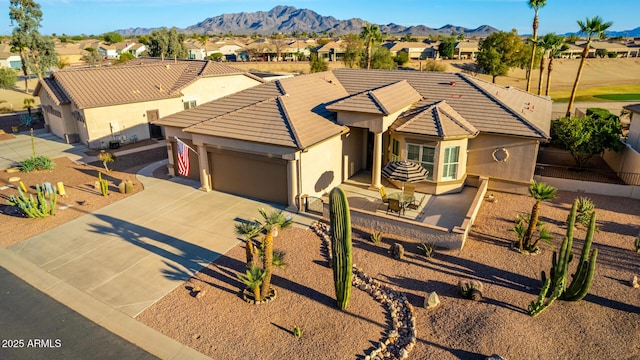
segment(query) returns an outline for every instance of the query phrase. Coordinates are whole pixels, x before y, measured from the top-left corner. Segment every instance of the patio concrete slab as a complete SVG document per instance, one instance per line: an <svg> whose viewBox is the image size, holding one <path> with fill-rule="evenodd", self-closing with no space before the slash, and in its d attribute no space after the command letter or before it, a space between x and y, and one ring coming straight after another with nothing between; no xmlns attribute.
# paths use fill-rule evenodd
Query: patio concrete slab
<svg viewBox="0 0 640 360"><path fill-rule="evenodd" d="M146 186L143 191L13 246L8 249L61 281L132 317L136 315L171 291L198 271L240 242L233 226L238 221L251 221L259 216L257 208L282 209L281 206L248 199L214 191L207 193L198 190L199 184L193 180L181 179L157 181L150 176L153 170L166 164L166 160L144 169L138 179ZM315 218L292 214L295 223L307 227Z"/></svg>
<svg viewBox="0 0 640 360"><path fill-rule="evenodd" d="M34 141L37 155L42 155L54 158L65 156L74 161L82 161L86 156L85 152L89 149L86 146L78 144L67 144L53 134L39 130L35 132ZM31 136L27 133L16 134L14 139L0 141L0 169L5 169L9 168L33 155Z"/></svg>

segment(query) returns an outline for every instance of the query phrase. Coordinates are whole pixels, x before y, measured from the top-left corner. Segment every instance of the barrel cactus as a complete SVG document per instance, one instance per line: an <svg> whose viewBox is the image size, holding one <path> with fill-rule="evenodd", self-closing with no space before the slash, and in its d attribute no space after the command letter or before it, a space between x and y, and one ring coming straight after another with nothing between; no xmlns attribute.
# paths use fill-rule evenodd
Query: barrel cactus
<svg viewBox="0 0 640 360"><path fill-rule="evenodd" d="M329 201L330 209L331 242L332 258L332 264L337 302L338 307L343 310L347 307L351 293L352 265L352 251L351 230L350 213L347 198L343 190L337 187L330 192L330 197Z"/></svg>

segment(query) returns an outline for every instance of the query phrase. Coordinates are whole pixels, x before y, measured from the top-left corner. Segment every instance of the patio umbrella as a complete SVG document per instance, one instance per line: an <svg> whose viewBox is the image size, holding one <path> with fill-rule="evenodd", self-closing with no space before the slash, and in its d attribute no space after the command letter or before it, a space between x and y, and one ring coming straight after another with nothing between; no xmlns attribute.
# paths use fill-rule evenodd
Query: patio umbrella
<svg viewBox="0 0 640 360"><path fill-rule="evenodd" d="M419 164L411 161L404 160L402 161L397 161L389 162L382 170L382 175L389 179L403 182L402 183L402 189L404 193L404 183L408 182L410 183L425 180L428 174L428 170L423 167Z"/></svg>

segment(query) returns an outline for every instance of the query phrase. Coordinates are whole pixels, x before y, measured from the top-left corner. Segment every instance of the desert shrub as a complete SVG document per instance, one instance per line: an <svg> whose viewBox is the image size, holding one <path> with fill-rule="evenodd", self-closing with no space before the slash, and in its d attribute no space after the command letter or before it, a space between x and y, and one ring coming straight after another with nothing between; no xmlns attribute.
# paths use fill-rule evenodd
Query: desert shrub
<svg viewBox="0 0 640 360"><path fill-rule="evenodd" d="M426 71L445 72L447 68L446 64L439 62L434 61L436 60L426 60L424 64L423 70Z"/></svg>
<svg viewBox="0 0 640 360"><path fill-rule="evenodd" d="M52 170L54 167L54 162L49 158L45 156L35 156L25 160L21 162L19 166L22 172L27 172L43 170Z"/></svg>
<svg viewBox="0 0 640 360"><path fill-rule="evenodd" d="M430 243L422 243L418 245L419 250L422 252L425 257L430 258L433 256L434 249L434 245Z"/></svg>
<svg viewBox="0 0 640 360"><path fill-rule="evenodd" d="M483 284L479 281L475 280L464 280L460 279L457 286L460 295L467 299L472 299L470 300L478 301L482 299Z"/></svg>
<svg viewBox="0 0 640 360"><path fill-rule="evenodd" d="M371 235L370 238L371 242L376 243L376 244L381 242L382 240L382 234L380 231L376 230L374 230Z"/></svg>

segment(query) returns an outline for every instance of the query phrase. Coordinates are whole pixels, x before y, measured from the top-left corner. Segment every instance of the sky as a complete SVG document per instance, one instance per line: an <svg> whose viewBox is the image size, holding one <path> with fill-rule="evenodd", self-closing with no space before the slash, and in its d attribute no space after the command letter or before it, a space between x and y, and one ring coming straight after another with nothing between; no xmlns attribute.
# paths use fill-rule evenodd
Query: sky
<svg viewBox="0 0 640 360"><path fill-rule="evenodd" d="M528 7L528 0L405 0L401 1L357 0L300 0L296 1L242 0L225 1L219 0L37 0L43 12L41 34L96 35L115 30L130 28L176 27L181 28L196 24L204 19L227 13L267 11L278 5L286 5L313 10L323 16L332 16L340 20L359 18L374 24L425 25L434 29L449 24L471 28L487 24L505 32L515 28L519 34L531 34L534 11ZM617 31L631 30L640 27L640 0L549 0L545 6L539 10L539 34L553 32L561 34L578 31L577 20L598 15L605 21L613 21L613 26L608 30ZM9 35L13 28L8 18L8 1L5 16L0 18L0 34Z"/></svg>

